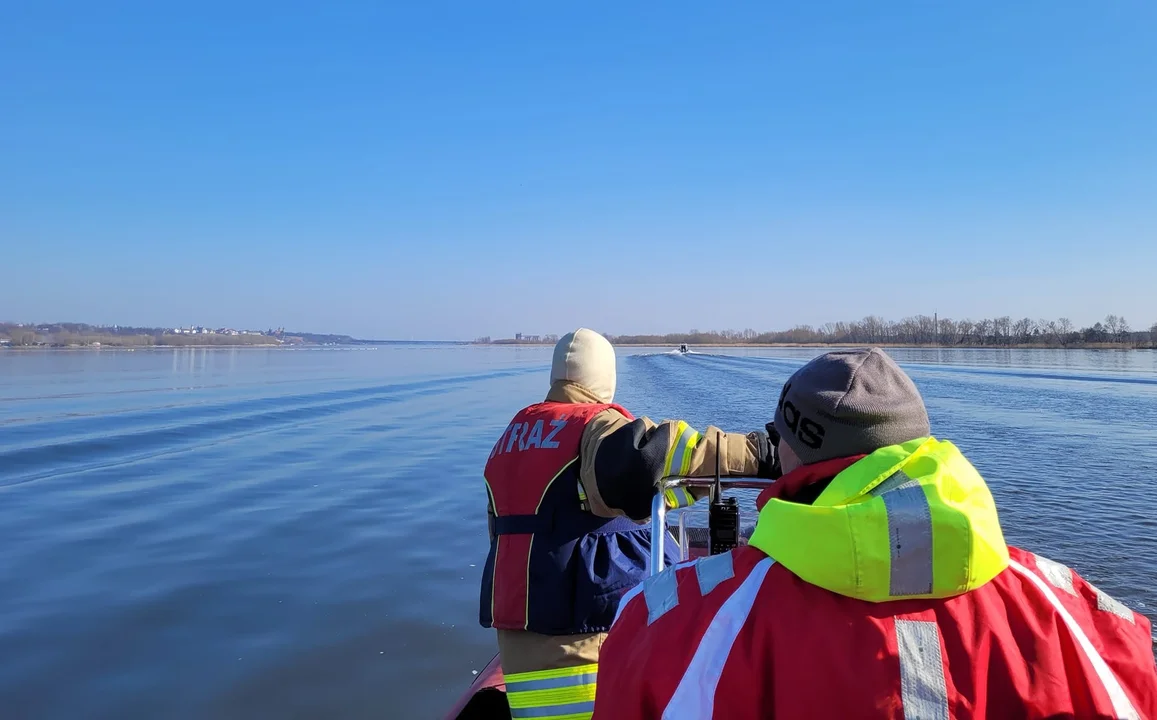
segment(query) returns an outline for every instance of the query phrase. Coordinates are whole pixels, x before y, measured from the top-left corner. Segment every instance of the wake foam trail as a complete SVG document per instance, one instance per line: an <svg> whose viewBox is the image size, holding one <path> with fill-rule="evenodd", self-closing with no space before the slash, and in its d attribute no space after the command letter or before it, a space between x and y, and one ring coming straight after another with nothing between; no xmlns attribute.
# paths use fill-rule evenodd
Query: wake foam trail
<svg viewBox="0 0 1157 720"><path fill-rule="evenodd" d="M0 464L6 471L0 489L47 478L140 461L237 438L271 431L352 411L389 405L419 397L444 394L488 380L542 371L537 367L527 367L472 375L252 400L206 406L179 408L162 412L152 410L134 414L113 424L93 424L87 419L36 424L6 431L7 439L15 439L16 429L31 443L0 450ZM68 435L49 431L76 422Z"/></svg>
<svg viewBox="0 0 1157 720"><path fill-rule="evenodd" d="M1086 374L1059 373L1051 371L1040 371L984 368L930 363L905 363L897 363L905 368L912 368L924 372L954 375L969 375L991 377L1003 377L1017 379L1033 379L1083 383L1106 383L1157 386L1157 378L1149 377L1138 377Z"/></svg>

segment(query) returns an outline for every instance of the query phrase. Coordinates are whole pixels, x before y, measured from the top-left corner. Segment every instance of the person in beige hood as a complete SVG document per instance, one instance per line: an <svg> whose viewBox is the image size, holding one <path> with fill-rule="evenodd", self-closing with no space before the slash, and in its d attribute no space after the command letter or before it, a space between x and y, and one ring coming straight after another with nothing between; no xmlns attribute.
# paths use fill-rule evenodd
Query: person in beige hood
<svg viewBox="0 0 1157 720"><path fill-rule="evenodd" d="M554 349L549 390L544 401L520 410L495 443L485 469L491 541L480 592L480 623L496 629L512 717L589 717L593 704L599 651L623 593L646 577L651 540L645 521L660 481L665 477L714 475L717 456L722 474L774 477L775 447L763 430L744 434L724 433L711 426L701 433L682 420L651 421L613 403L617 383L615 351L608 340L592 330L581 328L562 337ZM688 505L696 499L685 492L667 493L668 506Z"/></svg>

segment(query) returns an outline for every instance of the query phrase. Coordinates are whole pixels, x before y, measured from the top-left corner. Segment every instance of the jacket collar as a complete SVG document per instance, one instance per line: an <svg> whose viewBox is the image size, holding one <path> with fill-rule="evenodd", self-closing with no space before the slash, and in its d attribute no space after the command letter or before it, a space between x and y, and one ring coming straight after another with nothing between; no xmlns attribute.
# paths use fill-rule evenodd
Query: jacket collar
<svg viewBox="0 0 1157 720"><path fill-rule="evenodd" d="M570 381L555 381L551 386L546 398L546 402L571 403L603 403L592 391L583 386Z"/></svg>
<svg viewBox="0 0 1157 720"><path fill-rule="evenodd" d="M846 458L802 467L783 477L761 500L760 516L748 544L764 552L802 580L841 595L876 602L900 599L953 597L981 586L1006 569L1010 561L993 498L982 477L952 443L927 437L879 449L860 459ZM815 495L810 504L803 497Z"/></svg>
<svg viewBox="0 0 1157 720"><path fill-rule="evenodd" d="M757 509L761 510L771 498L790 501L804 488L819 482L832 479L841 472L866 456L859 455L848 457L831 459L799 467L789 473L784 475L771 485L760 493L756 502Z"/></svg>

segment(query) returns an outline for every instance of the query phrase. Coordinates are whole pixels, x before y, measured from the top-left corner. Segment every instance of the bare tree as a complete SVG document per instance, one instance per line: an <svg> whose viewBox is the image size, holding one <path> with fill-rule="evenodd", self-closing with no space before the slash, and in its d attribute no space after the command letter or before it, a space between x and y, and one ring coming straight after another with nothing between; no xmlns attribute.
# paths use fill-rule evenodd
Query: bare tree
<svg viewBox="0 0 1157 720"><path fill-rule="evenodd" d="M1028 343L1033 332L1036 327L1034 321L1028 318L1023 318L1014 322L1011 329L1012 336L1016 343L1021 344Z"/></svg>
<svg viewBox="0 0 1157 720"><path fill-rule="evenodd" d="M1045 342L1050 342L1058 344L1062 344L1059 327L1057 321L1053 320L1047 320L1043 318L1037 321L1041 332L1045 337Z"/></svg>
<svg viewBox="0 0 1157 720"><path fill-rule="evenodd" d="M973 329L976 345L984 345L988 343L992 335L993 325L993 321L988 319L982 319L974 324Z"/></svg>
<svg viewBox="0 0 1157 720"><path fill-rule="evenodd" d="M877 343L882 341L883 331L883 322L882 318L870 315L864 318L858 323L859 331L855 340L857 342Z"/></svg>
<svg viewBox="0 0 1157 720"><path fill-rule="evenodd" d="M925 344L934 343L939 341L938 335L937 320L931 316L919 315L915 318L918 326L918 342Z"/></svg>
<svg viewBox="0 0 1157 720"><path fill-rule="evenodd" d="M1120 319L1115 315L1111 314L1106 316L1103 326L1104 331L1110 340L1116 340L1118 336Z"/></svg>
<svg viewBox="0 0 1157 720"><path fill-rule="evenodd" d="M944 344L954 346L960 344L965 333L963 329L963 323L959 323L951 319L944 318L939 321L940 327L940 336Z"/></svg>
<svg viewBox="0 0 1157 720"><path fill-rule="evenodd" d="M1069 318L1063 317L1057 320L1056 325L1060 343L1064 347L1070 342L1074 327L1072 322Z"/></svg>
<svg viewBox="0 0 1157 720"><path fill-rule="evenodd" d="M1131 343L1131 334L1132 332L1128 322L1123 316L1118 317L1117 331L1118 335L1118 341L1124 343Z"/></svg>
<svg viewBox="0 0 1157 720"><path fill-rule="evenodd" d="M889 320L884 323L883 335L886 342L893 342L899 337L899 322Z"/></svg>
<svg viewBox="0 0 1157 720"><path fill-rule="evenodd" d="M993 333L997 343L1008 345L1011 341L1011 334L1012 322L1009 316L1003 316L993 320Z"/></svg>
<svg viewBox="0 0 1157 720"><path fill-rule="evenodd" d="M919 343L918 332L918 323L916 318L911 317L907 317L895 324L895 328L898 341L915 345Z"/></svg>
<svg viewBox="0 0 1157 720"><path fill-rule="evenodd" d="M968 344L970 338L974 336L975 330L975 324L970 320L966 319L957 322L957 332L960 339L958 344Z"/></svg>

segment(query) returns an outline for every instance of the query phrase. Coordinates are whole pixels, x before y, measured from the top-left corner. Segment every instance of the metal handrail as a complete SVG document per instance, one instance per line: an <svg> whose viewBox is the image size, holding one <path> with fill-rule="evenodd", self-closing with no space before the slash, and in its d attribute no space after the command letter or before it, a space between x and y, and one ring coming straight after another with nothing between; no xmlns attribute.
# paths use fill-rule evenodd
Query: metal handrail
<svg viewBox="0 0 1157 720"><path fill-rule="evenodd" d="M667 509L663 491L679 487L711 487L716 495L723 489L765 489L775 482L769 479L750 477L672 477L664 480L652 500L650 528L651 532L651 551L649 567L649 575L655 575L662 571L665 563L665 543L667 535L666 519ZM685 548L686 538L681 525L679 541L680 547Z"/></svg>

